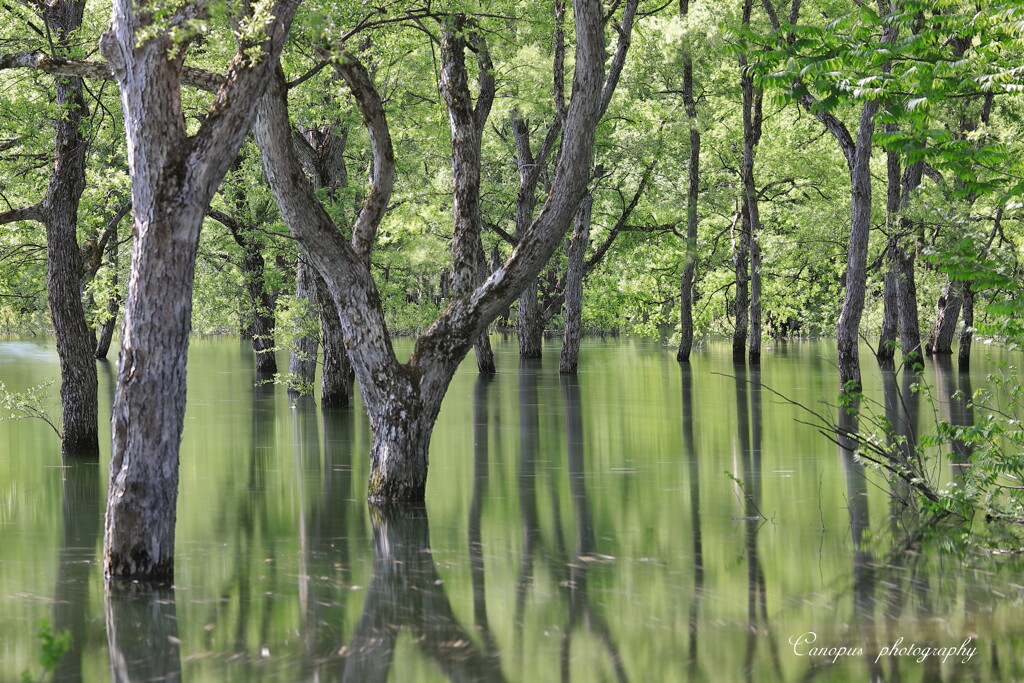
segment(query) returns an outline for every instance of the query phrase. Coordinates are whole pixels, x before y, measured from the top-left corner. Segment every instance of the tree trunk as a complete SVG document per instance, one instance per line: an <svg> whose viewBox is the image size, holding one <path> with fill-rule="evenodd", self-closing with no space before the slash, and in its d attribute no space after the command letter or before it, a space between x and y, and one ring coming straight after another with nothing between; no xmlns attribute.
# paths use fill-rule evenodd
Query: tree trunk
<svg viewBox="0 0 1024 683"><path fill-rule="evenodd" d="M115 222L106 247L107 267L111 269L111 284L114 289L107 301L106 314L101 326L95 350L95 357L101 360L106 359L115 329L117 317L120 306L120 297L117 290L119 282L118 269L119 252L117 224Z"/></svg>
<svg viewBox="0 0 1024 683"><path fill-rule="evenodd" d="M317 320L317 308L316 273L304 254L300 254L296 268L295 300L297 305L302 308L301 315L299 336L292 340L289 368L288 391L290 396L300 396L311 395L315 381L319 340L307 333L313 326L313 322Z"/></svg>
<svg viewBox="0 0 1024 683"><path fill-rule="evenodd" d="M755 86L749 71L746 53L741 53L739 59L743 107L743 153L740 172L743 189L743 200L746 213L743 236L745 243L745 251L749 259L750 285L749 314L749 358L751 365L760 365L762 331L761 326L761 255L758 237L761 230L758 193L755 185L754 168L756 152L762 132L762 90ZM742 13L743 27L749 26L753 0L745 0ZM734 361L742 361L742 347L738 348L734 342ZM739 290L739 275L736 283ZM739 317L736 331L739 332ZM741 304L737 297L737 308Z"/></svg>
<svg viewBox="0 0 1024 683"><path fill-rule="evenodd" d="M912 245L907 249L901 241L894 241L889 244L889 255L897 281L897 287L900 345L902 349L903 365L910 369L920 369L923 364L923 357L918 315L915 269L916 251Z"/></svg>
<svg viewBox="0 0 1024 683"><path fill-rule="evenodd" d="M84 187L87 140L83 132L83 121L86 109L81 78L60 78L56 78L56 104L61 113L55 122L55 161L42 207L47 246L47 291L61 373L62 432L61 437L62 453L67 456L95 457L99 454L97 379L94 356L95 341L85 319L80 290L83 268L77 237L78 208ZM46 24L55 37L61 51L67 50L72 36L82 24L84 2L61 0L44 8Z"/></svg>
<svg viewBox="0 0 1024 683"><path fill-rule="evenodd" d="M520 117L517 112L512 112L512 127L517 149L517 162L520 177L515 208L516 228L517 241L526 233L533 221L533 214L536 202L536 190L542 164L546 163L545 158L534 158L530 148L529 132L525 120ZM517 315L517 328L520 352L520 358L540 358L542 354L543 325L540 306L537 300L537 278L533 278L522 291L518 298Z"/></svg>
<svg viewBox="0 0 1024 683"><path fill-rule="evenodd" d="M697 262L698 215L697 206L699 192L701 139L699 124L697 117L696 102L693 92L693 71L691 50L685 49L682 56L683 74L683 102L690 130L689 135L688 183L686 200L687 222L684 264L680 282L680 328L681 336L676 358L678 362L689 362L694 340L693 317L692 311L693 307L694 281ZM689 0L680 0L680 15L684 20L688 15Z"/></svg>
<svg viewBox="0 0 1024 683"><path fill-rule="evenodd" d="M559 362L559 373L564 374L576 374L582 331L582 309L584 262L585 252L589 239L589 230L593 197L588 193L583 198L575 218L575 226L568 250L568 262L565 285L565 317L564 340Z"/></svg>
<svg viewBox="0 0 1024 683"><path fill-rule="evenodd" d="M577 53L573 93L566 118L561 152L546 203L506 262L468 297L453 297L439 318L417 342L408 364L400 364L394 356L378 292L369 271L369 256L378 226L386 210L394 178L394 156L382 103L365 69L352 54L337 66L351 89L368 130L373 151L372 186L354 227L351 244L343 238L305 180L291 142L283 74L279 72L262 102L255 132L263 157L265 171L283 217L322 276L337 309L371 425L370 498L377 500L423 500L430 436L445 391L466 351L487 327L540 271L557 247L585 191L591 165L595 130L600 113L604 44L600 4L589 0L575 2Z"/></svg>
<svg viewBox="0 0 1024 683"><path fill-rule="evenodd" d="M859 391L861 386L858 345L860 324L865 301L868 238L870 233L872 193L870 170L871 144L874 128L874 117L879 105L877 101L868 101L862 107L857 139L850 166L852 211L845 284L845 296L836 330L840 381L843 391Z"/></svg>
<svg viewBox="0 0 1024 683"><path fill-rule="evenodd" d="M732 344L733 362L742 364L745 360L749 310L749 258L750 222L748 206L744 203L741 208L740 234L733 239L733 253L732 258L734 267L736 291L734 305L735 323Z"/></svg>
<svg viewBox="0 0 1024 683"><path fill-rule="evenodd" d="M963 295L962 312L963 326L960 337L960 341L958 351L958 370L962 373L970 368L970 355L973 338L974 310L974 293L971 288L970 282L963 283Z"/></svg>
<svg viewBox="0 0 1024 683"><path fill-rule="evenodd" d="M891 269L884 274L883 293L883 319L880 331L878 346L876 350L876 357L881 368L885 370L894 370L895 347L898 329L899 286L897 274Z"/></svg>
<svg viewBox="0 0 1024 683"><path fill-rule="evenodd" d="M151 14L137 14L133 0L114 0L111 26L101 39L101 47L120 86L128 142L135 241L112 419L113 435L104 536L105 573L109 579L172 580L178 472L178 453L185 409L187 348L191 321L193 276L200 229L211 198L238 153L287 34L297 1L283 0L270 7L266 33L244 41L197 134L187 135L180 97L183 52L166 29L155 31Z"/></svg>
<svg viewBox="0 0 1024 683"><path fill-rule="evenodd" d="M451 133L453 180L453 214L454 224L451 248L451 281L455 296L467 296L484 281L488 269L481 239L482 225L480 210L480 174L482 133L494 98L493 69L485 42L477 34L470 34L470 40L476 50L480 71L476 107L472 105L465 63L466 40L461 34L466 28L464 15L457 15L451 27L444 31L441 47L441 69L439 84L448 111ZM481 373L492 374L496 371L489 339L485 331L474 343L478 369Z"/></svg>
<svg viewBox="0 0 1024 683"><path fill-rule="evenodd" d="M351 362L345 348L341 322L326 285L321 276L316 276L316 294L321 323L323 352L323 363L321 383L321 407L326 408L343 408L349 405L353 387L353 372Z"/></svg>
<svg viewBox="0 0 1024 683"><path fill-rule="evenodd" d="M932 329L928 346L928 352L932 355L948 355L952 353L952 344L956 331L962 303L962 283L958 281L948 281L937 301L935 322Z"/></svg>

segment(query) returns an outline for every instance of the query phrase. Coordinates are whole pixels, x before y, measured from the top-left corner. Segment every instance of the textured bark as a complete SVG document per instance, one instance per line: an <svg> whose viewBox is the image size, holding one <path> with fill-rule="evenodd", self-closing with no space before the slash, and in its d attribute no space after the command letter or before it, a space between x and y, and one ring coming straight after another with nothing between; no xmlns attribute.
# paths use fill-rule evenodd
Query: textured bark
<svg viewBox="0 0 1024 683"><path fill-rule="evenodd" d="M83 267L77 236L78 209L85 182L85 157L88 144L82 129L86 106L81 78L58 78L56 82L56 103L61 112L55 123L55 155L53 168L41 210L46 232L47 254L47 292L60 366L62 419L61 448L66 456L94 457L99 454L97 380L94 356L95 341L85 319L80 290ZM45 20L59 50L66 51L73 34L81 26L85 2L60 0L44 8Z"/></svg>
<svg viewBox="0 0 1024 683"><path fill-rule="evenodd" d="M315 382L319 341L318 337L301 334L292 341L289 368L288 392L290 396L310 395ZM301 324L305 327L311 327L312 321L317 320L318 311L317 304L316 273L305 255L300 253L296 269L295 301L302 317Z"/></svg>
<svg viewBox="0 0 1024 683"><path fill-rule="evenodd" d="M451 135L453 182L453 235L451 245L451 285L456 296L467 296L483 282L488 272L481 238L480 187L481 139L494 97L493 69L485 42L477 35L472 36L480 68L476 107L471 100L465 63L466 40L461 34L466 28L465 16L459 15L443 33L441 47L441 68L439 84L449 116ZM492 374L496 371L490 343L485 331L474 343L479 373Z"/></svg>
<svg viewBox="0 0 1024 683"><path fill-rule="evenodd" d="M676 357L678 362L688 362L693 345L694 335L692 310L693 306L694 281L697 262L698 214L697 208L700 176L701 137L693 88L693 76L692 55L689 49L685 49L682 56L683 74L683 102L690 129L689 137L688 180L686 200L687 221L685 253L685 259L680 284L680 323L681 337ZM684 19L688 16L689 0L680 0L680 16Z"/></svg>
<svg viewBox="0 0 1024 683"><path fill-rule="evenodd" d="M582 334L582 310L584 263L585 252L589 239L589 231L593 198L589 193L584 196L576 215L575 225L568 250L568 262L564 289L565 305L564 316L565 320L564 339L559 361L559 373L564 374L575 374L577 370L579 352Z"/></svg>
<svg viewBox="0 0 1024 683"><path fill-rule="evenodd" d="M748 311L743 312L745 323L749 323L749 358L751 365L760 365L762 329L761 310L761 255L758 237L761 230L758 195L755 183L754 168L756 152L762 132L762 90L754 85L748 66L746 53L740 53L739 60L743 104L742 111L744 144L740 172L743 189L743 201L746 212L743 236L745 253L749 259L749 292ZM744 28L749 26L752 0L744 0L742 19ZM742 360L742 348L734 342L734 361ZM740 301L737 295L737 334L740 330ZM741 286L738 272L737 277L737 290Z"/></svg>
<svg viewBox="0 0 1024 683"><path fill-rule="evenodd" d="M227 227L233 239L242 251L242 259L239 265L243 277L251 312L251 320L245 328L254 352L255 366L258 380L269 380L278 370L275 352L275 322L276 294L270 291L265 278L265 259L263 255L263 246L254 236L254 227L244 224L234 216L218 210L211 209L208 215ZM235 195L233 199L239 215L244 204L245 197Z"/></svg>
<svg viewBox="0 0 1024 683"><path fill-rule="evenodd" d="M374 158L371 190L353 229L353 244L349 244L336 229L305 177L287 132L289 128L286 94L280 72L262 102L255 131L267 176L284 219L321 275L335 304L371 425L371 451L370 498L381 500L423 500L430 434L442 399L455 370L473 342L536 275L554 252L582 197L588 179L603 80L604 46L600 7L595 1L579 0L575 5L577 47L574 86L565 124L561 153L546 204L506 261L468 297L453 297L442 314L416 344L408 365L401 365L394 356L378 293L369 271L369 253L376 229L387 206L394 175L394 159L383 108L366 71L353 55L338 65L354 95L370 135Z"/></svg>
<svg viewBox="0 0 1024 683"><path fill-rule="evenodd" d="M840 383L844 390L859 391L861 384L858 347L860 324L865 301L867 254L870 227L872 192L870 171L871 143L878 106L878 101L869 101L862 105L857 141L850 165L852 213L845 281L845 294L839 320L836 327Z"/></svg>
<svg viewBox="0 0 1024 683"><path fill-rule="evenodd" d="M956 331L963 299L963 283L956 281L948 281L937 300L935 321L929 339L927 352L931 355L950 355L952 351L952 345Z"/></svg>
<svg viewBox="0 0 1024 683"><path fill-rule="evenodd" d="M923 357L918 312L915 269L916 251L912 244L908 250L900 240L889 244L889 255L898 284L897 288L900 343L903 356L903 364L909 368L923 365Z"/></svg>
<svg viewBox="0 0 1024 683"><path fill-rule="evenodd" d="M111 283L115 290L107 301L106 315L100 329L95 349L95 357L101 360L106 359L113 336L121 301L117 289L119 283L118 268L119 252L117 223L115 222L106 247L106 257L107 267L111 269L112 274Z"/></svg>
<svg viewBox="0 0 1024 683"><path fill-rule="evenodd" d="M283 0L269 9L275 19L267 25L265 39L256 44L243 43L197 134L187 136L180 98L182 52L165 30L140 41L139 35L153 28L150 14L136 14L133 0L114 0L112 24L100 44L119 83L126 123L132 191L134 241L131 280L127 299L112 423L113 438L104 535L105 573L109 579L166 580L173 578L173 555L178 475L178 456L185 406L185 377L194 269L199 233L210 199L234 160L255 113L256 106L277 59L297 2Z"/></svg>
<svg viewBox="0 0 1024 683"><path fill-rule="evenodd" d="M744 202L740 210L741 216L739 234L733 233L732 256L735 278L735 286L734 313L735 319L732 346L733 362L738 363L743 363L745 359L749 316L749 255L750 233L751 227L748 207Z"/></svg>
<svg viewBox="0 0 1024 683"><path fill-rule="evenodd" d="M350 359L344 345L344 340L341 322L326 285L321 276L316 275L316 299L320 316L323 353L323 363L321 381L321 406L325 408L343 408L349 406L353 388L353 371Z"/></svg>
<svg viewBox="0 0 1024 683"><path fill-rule="evenodd" d="M533 221L534 209L536 205L536 188L550 147L542 147L542 153L535 158L531 151L529 135L526 121L519 116L518 112L514 111L511 119L513 135L516 143L518 168L520 177L515 207L516 231L517 241L525 235ZM518 296L517 317L517 328L520 352L520 358L540 358L542 354L543 323L538 298L536 278L531 280Z"/></svg>
<svg viewBox="0 0 1024 683"><path fill-rule="evenodd" d="M876 351L876 357L881 368L888 370L894 369L895 348L898 329L898 307L899 303L898 276L891 270L885 273L883 280L883 318L880 330L878 345Z"/></svg>
<svg viewBox="0 0 1024 683"><path fill-rule="evenodd" d="M974 294L969 283L964 283L963 288L962 313L963 327L961 331L958 352L958 370L962 373L970 368L970 355L973 338L974 310Z"/></svg>

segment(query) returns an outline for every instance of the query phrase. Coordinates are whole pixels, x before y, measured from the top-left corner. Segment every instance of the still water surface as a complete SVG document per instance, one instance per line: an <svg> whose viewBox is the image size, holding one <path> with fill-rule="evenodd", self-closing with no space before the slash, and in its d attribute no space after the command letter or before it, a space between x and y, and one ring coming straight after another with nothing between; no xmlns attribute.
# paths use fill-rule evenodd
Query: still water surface
<svg viewBox="0 0 1024 683"><path fill-rule="evenodd" d="M236 340L215 338L192 341L178 511L175 586L156 590L136 586L105 592L101 568L102 514L109 451L95 464L61 462L57 439L39 420L0 421L0 681L18 680L24 670L39 674L36 630L43 619L72 634L73 646L56 673L57 680L320 681L515 681L962 680L1010 680L1024 678L1024 567L1016 555L954 554L955 537L907 544L914 515L895 502L886 484L806 422L807 416L757 383L814 408L834 399L836 376L831 342L789 342L767 351L760 373L736 369L728 345L708 344L682 371L668 348L640 341L589 341L582 349L578 379L559 379L555 344L541 363L520 363L513 342L495 342L500 375L480 379L469 361L451 385L433 438L426 509L403 511L371 509L364 500L369 432L362 409L325 413L313 404L291 405L282 387L254 386L250 351ZM952 393L981 387L998 362L1016 359L1005 352L979 350L970 376L931 365L924 376L941 401L912 400L905 378L884 374L865 362L866 394L907 435L924 430L937 418L972 419ZM0 380L16 391L57 377L56 358L47 340L0 340ZM100 387L108 420L114 369L101 364ZM846 647L850 655L810 656L815 647ZM926 647L964 650L954 656L919 656Z"/></svg>

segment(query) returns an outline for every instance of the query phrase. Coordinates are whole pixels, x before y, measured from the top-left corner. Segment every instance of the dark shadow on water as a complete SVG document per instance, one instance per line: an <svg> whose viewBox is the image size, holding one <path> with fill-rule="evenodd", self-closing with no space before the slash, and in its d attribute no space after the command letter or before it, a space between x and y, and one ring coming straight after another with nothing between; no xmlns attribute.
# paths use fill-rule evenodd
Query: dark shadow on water
<svg viewBox="0 0 1024 683"><path fill-rule="evenodd" d="M488 658L498 661L497 641L490 627L486 605L485 565L481 529L481 522L484 504L488 494L489 464L489 388L494 380L494 374L479 374L474 387L473 405L474 468L473 485L468 524L468 546L473 592L473 607L475 628L479 631L483 639L483 647Z"/></svg>
<svg viewBox="0 0 1024 683"><path fill-rule="evenodd" d="M488 655L456 618L433 560L426 508L419 506L390 505L381 507L371 506L369 511L373 534L373 553L372 576L359 622L345 650L347 658L343 680L361 683L388 681L398 636L403 631L409 631L418 649L453 681L505 681L499 660Z"/></svg>

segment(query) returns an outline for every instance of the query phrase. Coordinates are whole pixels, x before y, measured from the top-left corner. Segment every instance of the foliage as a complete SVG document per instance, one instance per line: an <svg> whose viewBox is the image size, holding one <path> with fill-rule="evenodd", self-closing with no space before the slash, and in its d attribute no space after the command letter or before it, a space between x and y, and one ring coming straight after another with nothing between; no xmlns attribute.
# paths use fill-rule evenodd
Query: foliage
<svg viewBox="0 0 1024 683"><path fill-rule="evenodd" d="M22 683L31 683L35 681L44 681L47 673L55 670L58 663L71 646L71 634L67 631L55 633L47 621L43 620L36 634L40 642L40 651L39 662L42 667L42 672L38 678L33 678L31 674L27 671L22 674Z"/></svg>
<svg viewBox="0 0 1024 683"><path fill-rule="evenodd" d="M0 407L9 412L7 416L0 415L0 421L33 418L43 420L59 437L60 429L49 416L46 404L50 397L48 391L53 384L53 380L31 387L22 392L12 392L0 381Z"/></svg>

